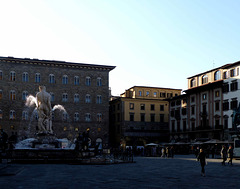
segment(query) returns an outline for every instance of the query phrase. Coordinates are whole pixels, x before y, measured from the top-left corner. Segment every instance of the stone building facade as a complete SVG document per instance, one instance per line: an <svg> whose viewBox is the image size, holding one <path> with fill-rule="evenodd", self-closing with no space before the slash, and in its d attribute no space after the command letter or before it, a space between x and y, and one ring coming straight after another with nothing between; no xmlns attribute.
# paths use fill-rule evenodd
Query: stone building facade
<svg viewBox="0 0 240 189"><path fill-rule="evenodd" d="M240 85L239 83L240 75L239 71L240 67L240 61L236 62L230 63L224 65L190 77L188 78L188 89L184 91L185 94L176 98L170 99L170 132L172 141L176 139L187 141L192 141L200 139L208 139L231 140L233 135L240 133L239 128L233 128L233 112L239 107ZM184 104L180 101L185 102Z"/></svg>
<svg viewBox="0 0 240 189"><path fill-rule="evenodd" d="M168 142L169 140L168 116L169 112L169 103L167 99L172 97L181 95L181 89L161 88L156 87L134 86L126 91L118 97L114 97L110 102L110 124L111 142L117 147L120 143L123 147L128 146L142 146L147 143L154 142L156 143L161 142Z"/></svg>
<svg viewBox="0 0 240 189"><path fill-rule="evenodd" d="M33 106L28 108L25 104L27 97L31 95L35 97L40 85L46 86L46 91L51 94L51 101L52 107L60 107L55 110L53 114L53 129L58 138L67 138L72 140L79 134L90 128L90 137L93 144L97 141L107 145L109 136L109 72L116 67L112 66L97 65L59 61L42 60L34 59L27 59L8 57L0 57L0 128L4 129L10 136L12 132L17 134L19 138L28 137L32 137L37 131L37 122L38 116ZM63 106L67 112L61 111Z"/></svg>

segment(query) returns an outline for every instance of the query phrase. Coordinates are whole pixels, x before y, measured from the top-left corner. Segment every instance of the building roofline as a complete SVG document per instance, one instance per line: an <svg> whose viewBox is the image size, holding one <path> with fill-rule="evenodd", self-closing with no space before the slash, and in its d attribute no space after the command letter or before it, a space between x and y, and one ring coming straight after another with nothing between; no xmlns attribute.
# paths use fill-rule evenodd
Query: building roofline
<svg viewBox="0 0 240 189"><path fill-rule="evenodd" d="M225 65L212 69L198 74L192 76L187 78L188 79L198 76L205 74L209 72L211 72L215 70L224 69L235 66L235 65L240 64L240 61L237 61L237 62L225 64Z"/></svg>
<svg viewBox="0 0 240 189"><path fill-rule="evenodd" d="M177 90L181 90L182 92L182 89L168 88L161 87L157 87L143 86L132 86L134 87L130 87L128 90L136 87L143 88L149 88L160 89L164 89Z"/></svg>
<svg viewBox="0 0 240 189"><path fill-rule="evenodd" d="M116 66L101 65L91 64L81 63L69 62L53 60L42 60L36 59L24 58L6 57L4 57L0 56L0 61L3 61L15 63L31 64L44 65L53 65L61 67L67 67L84 68L88 68L108 70L110 71L114 69Z"/></svg>

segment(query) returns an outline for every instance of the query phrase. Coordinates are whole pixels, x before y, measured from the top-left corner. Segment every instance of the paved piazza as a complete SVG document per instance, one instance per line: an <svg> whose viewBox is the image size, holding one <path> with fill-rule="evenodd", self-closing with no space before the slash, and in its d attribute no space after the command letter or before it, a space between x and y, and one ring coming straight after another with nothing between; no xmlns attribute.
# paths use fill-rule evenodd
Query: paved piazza
<svg viewBox="0 0 240 189"><path fill-rule="evenodd" d="M93 189L103 188L107 189L118 188L131 188L135 189L144 188L163 188L170 189L168 188L178 189L176 188L188 189L193 188L216 189L231 189L240 188L240 160L233 160L233 166L221 166L221 159L208 159L208 164L206 167L206 177L202 177L200 173L200 166L193 155L176 155L174 159L164 159L157 157L135 157L134 159L137 163L116 164L108 165L77 165L55 164L14 164L10 165L6 168L0 170L0 174L4 169L21 170L17 174L9 176L0 175L0 189L6 189L16 188L18 189L39 188L43 189L47 188L52 189L70 188Z"/></svg>

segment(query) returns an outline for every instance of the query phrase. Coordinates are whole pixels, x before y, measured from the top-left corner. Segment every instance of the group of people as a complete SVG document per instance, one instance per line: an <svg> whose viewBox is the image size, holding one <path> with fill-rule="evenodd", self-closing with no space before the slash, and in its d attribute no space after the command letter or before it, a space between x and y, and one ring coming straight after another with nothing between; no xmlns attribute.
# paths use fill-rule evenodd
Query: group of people
<svg viewBox="0 0 240 189"><path fill-rule="evenodd" d="M162 153L161 157L165 158L166 156L167 158L172 157L173 159L174 155L174 150L173 146L168 146L170 147L165 147L167 148L163 147L161 153Z"/></svg>
<svg viewBox="0 0 240 189"><path fill-rule="evenodd" d="M17 134L13 132L12 133L12 134L9 138L8 135L3 129L0 129L0 148L2 151L3 152L7 149L13 149L14 147L14 145L17 141Z"/></svg>
<svg viewBox="0 0 240 189"><path fill-rule="evenodd" d="M223 145L221 151L221 155L222 161L221 163L224 167L225 165L226 160L227 162L227 157L228 159L228 164L232 165L233 155L233 150L232 146L229 146L228 150L225 145ZM205 165L207 164L206 157L206 153L202 150L204 149L200 148L199 153L197 156L197 160L200 161L201 169L201 175L204 176L205 176Z"/></svg>

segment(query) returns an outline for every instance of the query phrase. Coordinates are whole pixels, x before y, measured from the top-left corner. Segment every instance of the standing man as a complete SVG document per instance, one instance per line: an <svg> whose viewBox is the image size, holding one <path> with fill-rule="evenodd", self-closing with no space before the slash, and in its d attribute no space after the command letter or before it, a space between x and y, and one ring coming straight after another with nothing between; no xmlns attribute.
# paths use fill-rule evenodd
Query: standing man
<svg viewBox="0 0 240 189"><path fill-rule="evenodd" d="M205 169L206 161L206 157L205 153L204 153L202 148L201 147L200 152L197 157L197 160L200 161L201 169L201 176L204 176L205 178Z"/></svg>
<svg viewBox="0 0 240 189"><path fill-rule="evenodd" d="M222 160L222 165L226 166L225 165L225 161L227 160L227 151L225 146L223 144L221 151L221 157L223 161Z"/></svg>

